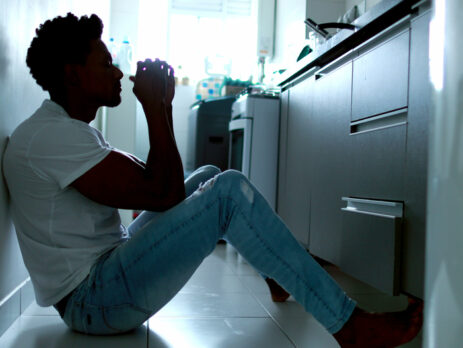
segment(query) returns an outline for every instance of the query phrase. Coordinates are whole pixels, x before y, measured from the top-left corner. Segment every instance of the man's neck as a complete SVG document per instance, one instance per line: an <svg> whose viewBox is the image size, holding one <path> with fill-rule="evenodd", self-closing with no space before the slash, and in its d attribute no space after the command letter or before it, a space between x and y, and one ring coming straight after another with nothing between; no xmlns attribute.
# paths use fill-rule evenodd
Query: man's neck
<svg viewBox="0 0 463 348"><path fill-rule="evenodd" d="M91 106L86 103L82 101L77 100L74 98L66 98L66 97L50 93L50 99L64 108L64 109L70 117L84 122L89 123L95 119L97 111L98 111L98 107Z"/></svg>

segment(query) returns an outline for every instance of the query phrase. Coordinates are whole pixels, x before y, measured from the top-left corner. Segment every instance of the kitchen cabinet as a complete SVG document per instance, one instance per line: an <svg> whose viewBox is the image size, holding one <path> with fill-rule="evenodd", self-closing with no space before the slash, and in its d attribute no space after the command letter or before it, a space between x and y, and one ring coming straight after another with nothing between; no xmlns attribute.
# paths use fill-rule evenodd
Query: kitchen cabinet
<svg viewBox="0 0 463 348"><path fill-rule="evenodd" d="M309 116L312 103L313 77L304 81L282 94L281 103L280 132L280 150L278 202L277 211L292 232L299 241L308 247L309 239L310 204L309 197L309 177L308 166L309 160L308 156L309 126Z"/></svg>
<svg viewBox="0 0 463 348"><path fill-rule="evenodd" d="M405 28L399 27L399 33L394 30L390 39L390 32L383 37L375 40L364 48L359 48L359 57L353 60L352 105L352 120L349 132L351 136L350 149L350 162L348 171L349 181L349 196L356 197L399 201L404 199L404 181L408 104L409 31L409 25L407 21Z"/></svg>
<svg viewBox="0 0 463 348"><path fill-rule="evenodd" d="M347 197L381 201L386 202L403 202L405 197L404 192L404 185L407 125L406 120L407 111L402 110L399 114L385 116L393 118L382 127L369 129L373 124L364 124L366 130L352 133L352 126L350 139L349 164L346 173L349 180L346 189ZM398 294L400 287L400 270L398 266L400 262L402 231L402 213L398 218L388 214L370 215L378 213L360 210L354 212L344 212L341 234L343 247L338 265L346 272L390 294ZM368 118L369 123L375 123Z"/></svg>
<svg viewBox="0 0 463 348"><path fill-rule="evenodd" d="M340 233L342 220L341 212L342 202L341 197L346 195L346 186L349 180L348 176L344 174L348 167L349 133L352 72L352 62L348 61L347 63L338 62L334 65L325 68L316 74L313 95L313 106L311 110L309 122L310 136L308 150L310 154L309 168L310 190L310 252L324 259L337 264L339 260L341 245L341 237Z"/></svg>
<svg viewBox="0 0 463 348"><path fill-rule="evenodd" d="M385 44L378 46L381 50L397 40L394 45L407 53L400 54L396 49L393 54L407 58L406 83L400 79L393 77L396 82L397 90L407 91L406 100L394 91L389 94L390 104L378 102L382 108L370 111L371 114L362 114L362 120L358 120L352 107L351 138L351 166L348 174L351 179L347 196L390 201L403 202L403 216L399 226L390 225L388 230L370 225L372 233L381 232L375 243L369 242L369 249L374 250L377 245L382 245L381 251L390 250L386 253L380 254L379 249L375 261L388 266L389 270L396 268L396 274L386 275L394 284L379 284L374 261L364 268L370 270L370 275L365 270L361 276L346 264L346 248L339 264L345 271L389 293L406 292L423 298L425 251L428 126L431 103L431 90L428 71L428 49L430 12L428 11L410 20L408 26ZM382 90L382 96L388 96L387 91L392 89L386 85ZM343 220L344 236L349 223ZM388 249L393 244L397 250ZM355 84L353 84L353 95L355 95ZM376 115L377 111L384 114ZM368 221L362 225L367 226Z"/></svg>
<svg viewBox="0 0 463 348"><path fill-rule="evenodd" d="M427 163L427 143L431 93L427 65L429 12L407 17L329 64L306 72L304 77L287 84L282 96L282 118L281 122L278 212L297 238L313 254L338 266L345 272L390 294L405 292L423 298ZM370 208L353 209L348 205L358 201ZM380 210L389 206L397 207L394 214Z"/></svg>
<svg viewBox="0 0 463 348"><path fill-rule="evenodd" d="M408 21L390 31L383 34L358 50L359 56L353 60L352 102L352 111L350 127L349 158L346 174L349 179L345 192L347 198L358 198L379 204L396 203L403 207L402 203L405 199L404 186L406 147L407 142L409 57L410 26ZM398 294L400 287L400 264L403 212L395 216L379 213L374 210L354 210L344 209L341 232L343 246L338 264L346 272L390 294Z"/></svg>

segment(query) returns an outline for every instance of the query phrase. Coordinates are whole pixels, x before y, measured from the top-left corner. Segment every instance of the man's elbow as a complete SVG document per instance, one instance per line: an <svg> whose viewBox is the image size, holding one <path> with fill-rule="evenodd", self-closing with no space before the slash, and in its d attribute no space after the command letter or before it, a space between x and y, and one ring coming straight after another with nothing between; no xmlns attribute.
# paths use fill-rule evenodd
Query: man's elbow
<svg viewBox="0 0 463 348"><path fill-rule="evenodd" d="M182 184L175 187L166 188L163 193L160 200L160 205L157 209L162 212L168 210L182 202L186 198L185 187L182 181Z"/></svg>

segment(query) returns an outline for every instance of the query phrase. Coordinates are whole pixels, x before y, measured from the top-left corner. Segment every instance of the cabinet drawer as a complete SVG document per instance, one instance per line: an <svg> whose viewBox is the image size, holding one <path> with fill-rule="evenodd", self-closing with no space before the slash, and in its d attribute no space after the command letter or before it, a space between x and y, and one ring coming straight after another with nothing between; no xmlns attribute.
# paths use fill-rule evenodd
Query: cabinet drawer
<svg viewBox="0 0 463 348"><path fill-rule="evenodd" d="M357 122L351 122L351 128L348 177L347 190L347 195L354 197L361 197L365 198L404 201L404 186L407 120L407 108L399 112L395 112L388 115L375 118L371 118Z"/></svg>
<svg viewBox="0 0 463 348"><path fill-rule="evenodd" d="M408 102L408 81L409 59L409 32L408 30L362 55L353 62L352 110L352 119L353 121L380 114L393 110L406 107Z"/></svg>
<svg viewBox="0 0 463 348"><path fill-rule="evenodd" d="M365 282L391 295L395 295L399 293L400 265L400 243L403 208L403 204L399 202L392 202L346 198L342 198L347 202L347 206L342 209L342 247L340 251L340 268L345 272L360 280Z"/></svg>

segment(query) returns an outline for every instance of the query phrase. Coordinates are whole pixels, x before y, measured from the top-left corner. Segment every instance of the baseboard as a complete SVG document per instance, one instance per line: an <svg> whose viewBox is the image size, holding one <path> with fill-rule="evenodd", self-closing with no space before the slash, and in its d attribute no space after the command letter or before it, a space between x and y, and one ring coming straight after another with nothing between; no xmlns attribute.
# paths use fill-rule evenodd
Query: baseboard
<svg viewBox="0 0 463 348"><path fill-rule="evenodd" d="M34 300L34 296L32 284L29 277L14 290L10 294L0 301L0 337L11 325L24 311Z"/></svg>

